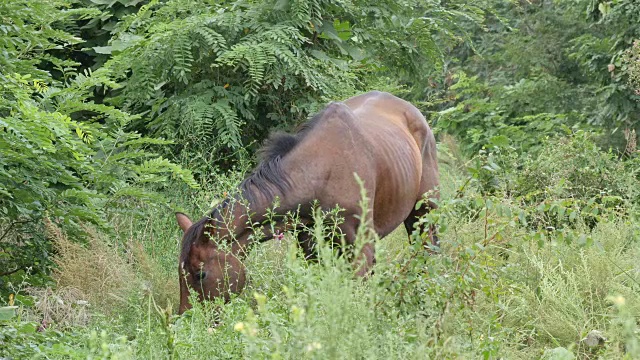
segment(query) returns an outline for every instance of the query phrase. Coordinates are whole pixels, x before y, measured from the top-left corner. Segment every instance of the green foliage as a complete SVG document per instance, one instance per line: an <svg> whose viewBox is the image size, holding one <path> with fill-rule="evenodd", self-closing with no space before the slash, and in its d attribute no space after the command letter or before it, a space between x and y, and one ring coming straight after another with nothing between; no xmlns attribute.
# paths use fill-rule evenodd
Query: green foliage
<svg viewBox="0 0 640 360"><path fill-rule="evenodd" d="M629 201L638 202L640 194L633 185L638 179L637 161L624 162L619 160L615 154L603 151L598 148L593 135L586 133L578 133L566 138L556 139L545 144L545 148L536 156L532 154L527 155L522 161L520 171L516 174L517 180L512 189L513 193L520 195L526 195L528 199L561 198L588 199L595 197L615 197Z"/></svg>
<svg viewBox="0 0 640 360"><path fill-rule="evenodd" d="M515 84L507 86L500 85L492 86L482 82L477 76L470 77L461 72L454 77L456 83L449 88L458 98L458 103L453 107L440 111L438 115L436 128L457 136L463 143L463 150L469 153L475 153L485 146L510 146L519 152L538 149L545 137L569 132L571 127L580 127L581 113L573 111L566 113L556 112L563 106L559 104L556 109L549 108L558 97L547 91L551 87L565 87L563 83L554 78L543 75L536 79L524 79ZM532 94L540 94L538 99L532 98Z"/></svg>
<svg viewBox="0 0 640 360"><path fill-rule="evenodd" d="M640 88L640 42L634 40L633 46L627 50L623 59L626 66L629 77L630 84L638 95Z"/></svg>
<svg viewBox="0 0 640 360"><path fill-rule="evenodd" d="M80 357L97 352L134 358L163 357L198 358L301 358L414 358L536 358L556 355L586 357L595 352L608 359L637 356L638 327L632 316L639 310L637 259L640 252L637 224L624 217L603 218L592 230L582 225L586 208L577 203L576 226L564 229L532 226L532 217L546 220L536 204L525 204L512 197L481 195L472 186L465 188L463 197L455 198L453 192L465 179L445 166L442 180L454 183L444 194L438 210L421 219L422 225L439 224L442 246L437 255L425 253L420 241L425 234L414 232L416 242L407 245L403 229L376 243L378 260L373 277L365 281L354 279L348 259L336 255L322 238L332 227L318 226L315 233L322 255L317 264L304 262L291 232L281 241L271 241L256 247L246 261L251 281L244 293L226 304L199 304L179 317L157 300L164 290L154 286L134 296L118 292L128 302L115 302L114 317L95 316L88 327L75 327L75 333L58 331L55 323L47 331L8 340L12 352L17 344L30 344L14 354ZM177 230L173 219L158 218L148 224L137 222L120 234L125 240L133 234L146 248L152 262L167 264L163 269L174 274ZM231 183L239 181L233 177L216 179L223 185L195 194L199 203L209 203L212 195L220 195ZM600 330L609 341L595 350L583 346L580 341L592 329ZM90 334L98 327L113 335L100 338ZM18 327L22 325L14 319L5 330ZM153 238L135 236L152 232ZM194 198L184 202L193 207ZM573 147L582 146L578 138Z"/></svg>
<svg viewBox="0 0 640 360"><path fill-rule="evenodd" d="M352 0L182 1L94 0L33 2L0 0L0 261L0 302L9 304L0 308L0 357L17 358L413 358L638 358L638 270L639 160L631 130L626 131L628 152L601 151L602 138L615 145L616 128L637 128L638 48L638 5L631 0L528 1L376 1ZM182 316L172 314L178 291L175 279L178 231L170 210L157 210L168 198L191 214L203 214L241 181L254 148L273 128L288 129L302 122L323 104L373 88L393 91L431 112L435 130L455 135L470 158L442 160L441 207L420 219L408 245L403 229L378 242L375 274L366 281L354 280L350 262L324 241L336 229L328 219L311 229L321 251L318 264L302 260L294 235L256 247L246 261L251 281L246 291L227 304L199 304ZM422 246L428 225L437 225L443 246L431 255ZM67 247L56 255L57 270L50 277L51 238L66 239ZM609 340L594 349L580 341L592 330L600 330ZM200 176L207 189L198 191L190 172L168 160L176 158ZM43 231L41 223L50 219L63 229ZM92 223L103 236L85 237Z"/></svg>
<svg viewBox="0 0 640 360"><path fill-rule="evenodd" d="M9 81L8 76L15 74L31 77L33 81L37 81L41 89L48 85L49 74L39 66L43 63L53 70L59 72L63 75L74 71L73 66L74 62L67 59L52 56L52 51L62 49L61 44L71 45L80 43L82 40L56 28L52 23L88 18L95 15L95 11L88 9L62 10L68 2L60 0L52 0L32 6L31 1L0 1L0 11L3 15L2 25L0 25L0 49L4 49L0 55L0 81L4 83Z"/></svg>
<svg viewBox="0 0 640 360"><path fill-rule="evenodd" d="M120 21L125 17L137 12L139 8L149 2L146 0L78 0L80 6L100 11L100 14L82 21L77 21L66 24L65 30L83 39L82 47L83 55L74 55L83 67L88 67L95 69L102 65L109 59L110 55L114 48L117 50L120 45L117 41L110 46L107 46Z"/></svg>
<svg viewBox="0 0 640 360"><path fill-rule="evenodd" d="M108 77L104 69L77 75L74 61L58 60L50 51L74 45L79 40L54 27L55 22L68 17L81 19L94 12L85 10L64 10L65 2L45 2L28 11L25 4L4 1L0 5L9 25L5 28L13 34L0 40L4 63L0 79L0 232L2 276L34 267L39 271L47 271L49 245L41 234L41 219L48 216L76 236L81 230L81 224L85 221L108 229L108 213L114 209L123 210L136 204L131 200L163 203L162 197L146 185L164 183L170 178L174 178L196 187L190 172L150 151L151 146L156 148L170 143L164 140L149 138L126 130L135 117L113 107L94 102L92 98L95 90L118 87ZM57 80L46 71L37 67L42 63L47 63L64 75L62 81Z"/></svg>
<svg viewBox="0 0 640 360"><path fill-rule="evenodd" d="M108 359L132 359L131 347L126 343L126 338L109 335L103 330L99 336L96 331L85 334L68 334L58 331L49 331L43 332L39 330L40 324L32 322L15 319L9 322L0 322L0 341L3 345L0 349L0 356L13 359L24 358L54 358L77 359L97 358Z"/></svg>
<svg viewBox="0 0 640 360"><path fill-rule="evenodd" d="M104 65L124 87L109 101L134 113L149 114L134 124L141 131L176 140L176 153L188 149L188 156L222 151L218 158L233 156L238 149L262 140L271 128L290 128L302 122L328 100L342 99L362 90L367 90L379 75L420 81L441 62L436 31L441 39L456 41L455 19L479 13L478 7L466 8L456 3L444 6L436 2L423 3L384 1L372 6L365 2L316 0L311 2L303 1L227 2L206 4L196 1L151 2L120 23L110 46L99 49L104 52L111 51L114 57Z"/></svg>
<svg viewBox="0 0 640 360"><path fill-rule="evenodd" d="M468 169L470 176L465 185L458 190L458 196L462 196L466 188L471 187L483 194L513 198L521 206L532 210L517 210L524 224L534 229L543 228L564 231L585 225L591 227L602 221L628 216L634 219L638 216L638 204L640 204L640 194L634 184L639 180L638 158L620 159L611 152L602 151L594 141L596 137L593 133L578 132L567 137L557 137L542 141L540 149L520 155L509 146L494 146L480 152L469 164ZM477 216L477 205L467 209L473 216Z"/></svg>
<svg viewBox="0 0 640 360"><path fill-rule="evenodd" d="M486 32L479 28L473 31L474 49L465 45L452 49L450 72L444 80L444 86L437 86L445 100L439 103L438 127L461 137L469 154L475 153L484 145L491 144L492 137L504 135L517 150L527 150L546 136L563 132L563 128L593 126L605 128L604 137L609 145L624 146L618 128L634 128L638 126L638 107L637 96L629 87L627 65L623 62L624 52L638 36L635 21L637 5L632 1L609 2L599 1L569 1L515 2L494 1L494 11L484 22Z"/></svg>
<svg viewBox="0 0 640 360"><path fill-rule="evenodd" d="M615 126L637 127L640 120L638 113L638 97L629 87L627 83L628 77L623 59L625 51L631 46L632 42L640 37L640 31L636 25L640 19L640 4L631 0L608 2L598 1L585 1L579 9L583 10L585 4L588 17L589 33L572 40L572 49L573 55L587 74L597 81L595 85L597 106L592 113L590 121L594 123Z"/></svg>

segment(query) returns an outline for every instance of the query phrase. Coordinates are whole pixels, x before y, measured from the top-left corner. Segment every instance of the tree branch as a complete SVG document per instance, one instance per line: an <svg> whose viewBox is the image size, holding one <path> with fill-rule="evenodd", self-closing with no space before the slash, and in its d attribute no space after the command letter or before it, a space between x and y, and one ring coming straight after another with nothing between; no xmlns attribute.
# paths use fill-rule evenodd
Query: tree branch
<svg viewBox="0 0 640 360"><path fill-rule="evenodd" d="M0 273L0 277L5 276L7 276L17 272L21 270L25 270L27 268L25 267L19 267L15 269L10 271Z"/></svg>
<svg viewBox="0 0 640 360"><path fill-rule="evenodd" d="M6 235L10 232L15 225L20 224L27 223L31 221L32 220L16 220L18 221L11 222L4 232L0 237L0 241L2 241Z"/></svg>

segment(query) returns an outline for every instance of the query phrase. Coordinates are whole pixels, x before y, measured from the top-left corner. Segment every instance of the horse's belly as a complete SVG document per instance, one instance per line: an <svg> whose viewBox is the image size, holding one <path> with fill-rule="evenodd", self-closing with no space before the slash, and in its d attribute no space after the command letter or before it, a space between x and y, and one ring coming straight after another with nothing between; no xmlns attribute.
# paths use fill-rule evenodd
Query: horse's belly
<svg viewBox="0 0 640 360"><path fill-rule="evenodd" d="M405 145L404 148L399 148L394 155L395 159L386 166L382 167L377 176L375 196L373 210L374 212L373 217L374 225L378 234L384 236L393 231L409 216L416 202L419 198L420 184L422 169L421 159L417 147L414 149L409 145Z"/></svg>
<svg viewBox="0 0 640 360"><path fill-rule="evenodd" d="M401 225L411 212L413 208L414 204L408 205L410 203L405 203L403 207L395 210L388 210L384 209L381 211L376 210L376 214L374 214L374 226L377 234L382 238L394 231L397 227ZM388 212L383 212L386 210Z"/></svg>

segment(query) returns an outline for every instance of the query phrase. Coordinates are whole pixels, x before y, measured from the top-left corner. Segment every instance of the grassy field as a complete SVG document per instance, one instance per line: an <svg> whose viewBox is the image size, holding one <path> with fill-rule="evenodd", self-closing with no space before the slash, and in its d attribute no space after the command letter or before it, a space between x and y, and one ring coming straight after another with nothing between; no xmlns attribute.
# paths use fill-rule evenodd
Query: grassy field
<svg viewBox="0 0 640 360"><path fill-rule="evenodd" d="M571 232L534 231L519 219L513 198L482 196L469 189L463 199L456 199L456 192L469 178L462 163L444 150L442 157L442 209L427 220L441 223L441 254L429 255L410 242L402 227L377 243L377 263L374 275L367 281L353 279L350 265L323 246L318 264L305 263L290 236L255 247L247 261L250 281L248 288L230 303L198 305L182 316L174 315L178 300L177 259L181 233L170 211L153 213L149 218L115 217L115 235L96 234L86 246L71 242L50 223L47 227L59 250L56 286L46 290L28 289L38 302L19 309L19 315L3 331L1 357L79 358L286 359L463 359L472 358L499 359L615 359L640 357L637 317L640 312L640 224L624 217L604 218L591 228L577 216ZM179 190L171 195L190 215L199 216L240 178L238 174L215 177L211 185L198 192ZM44 323L45 331L35 330Z"/></svg>

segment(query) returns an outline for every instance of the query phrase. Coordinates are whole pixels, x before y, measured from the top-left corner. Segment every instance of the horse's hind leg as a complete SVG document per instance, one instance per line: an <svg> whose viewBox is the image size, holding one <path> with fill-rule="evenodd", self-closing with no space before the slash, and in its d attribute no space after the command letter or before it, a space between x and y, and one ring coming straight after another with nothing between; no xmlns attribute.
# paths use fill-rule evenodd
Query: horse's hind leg
<svg viewBox="0 0 640 360"><path fill-rule="evenodd" d="M426 206L422 206L416 210L415 207L404 221L404 225L410 240L412 240L412 234L415 229L415 226L420 218L436 207L430 202ZM421 235L426 230L428 231L429 238L432 246L440 247L439 241L436 230L435 226L430 225L428 229L418 229L419 235ZM423 245L429 245L428 243L423 242Z"/></svg>
<svg viewBox="0 0 640 360"><path fill-rule="evenodd" d="M413 111L407 113L408 126L418 145L422 156L422 171L419 194L424 194L433 191L433 193L429 196L439 199L439 194L438 190L439 184L439 173L438 168L436 142L433 133L426 123L427 122L417 109L413 108ZM427 205L415 210L415 207L404 222L408 234L410 238L414 230L414 225L422 215L423 216L431 210L438 206L433 202L428 200ZM428 230L429 237L433 246L439 246L439 242L434 225L428 229L418 229L421 235L426 230Z"/></svg>

